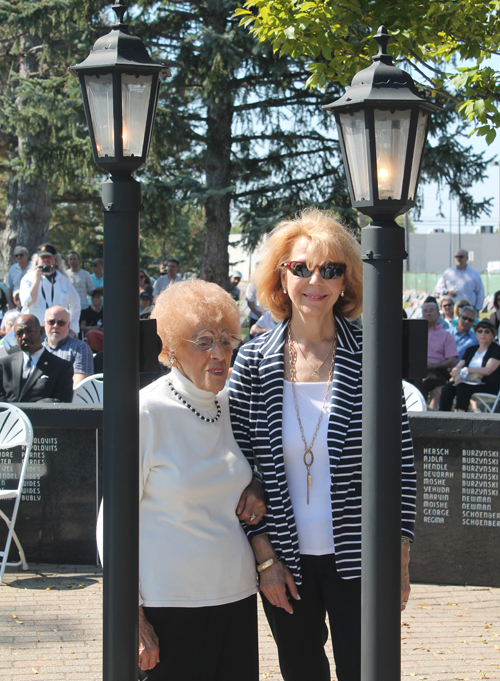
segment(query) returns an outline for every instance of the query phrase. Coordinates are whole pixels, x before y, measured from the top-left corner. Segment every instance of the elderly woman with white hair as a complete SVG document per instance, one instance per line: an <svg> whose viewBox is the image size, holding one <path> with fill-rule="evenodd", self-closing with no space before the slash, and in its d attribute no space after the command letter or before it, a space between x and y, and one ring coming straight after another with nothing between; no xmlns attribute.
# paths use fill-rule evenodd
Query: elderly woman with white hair
<svg viewBox="0 0 500 681"><path fill-rule="evenodd" d="M191 279L166 288L158 297L153 312L163 347L160 359L172 367L171 373L159 379L140 392L140 552L139 661L141 670L149 670L148 681L179 679L186 681L258 681L258 667L256 594L257 590L255 562L251 547L240 521L244 521L249 535L265 513L261 484L253 479L252 469L234 439L230 423L228 397L225 386L233 350L240 342L239 311L231 296L216 284Z"/></svg>

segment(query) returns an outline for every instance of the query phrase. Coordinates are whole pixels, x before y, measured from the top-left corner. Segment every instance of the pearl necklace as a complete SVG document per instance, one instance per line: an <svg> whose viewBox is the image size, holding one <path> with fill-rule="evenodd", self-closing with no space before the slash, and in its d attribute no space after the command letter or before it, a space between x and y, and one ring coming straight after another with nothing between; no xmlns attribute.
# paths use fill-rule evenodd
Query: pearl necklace
<svg viewBox="0 0 500 681"><path fill-rule="evenodd" d="M174 394L176 398L192 411L195 415L203 421L210 423L215 423L220 419L221 415L221 408L219 403L216 397L214 395L214 399L217 410L217 415L212 418L206 418L201 414L191 405L176 391L171 382L167 381L167 385Z"/></svg>

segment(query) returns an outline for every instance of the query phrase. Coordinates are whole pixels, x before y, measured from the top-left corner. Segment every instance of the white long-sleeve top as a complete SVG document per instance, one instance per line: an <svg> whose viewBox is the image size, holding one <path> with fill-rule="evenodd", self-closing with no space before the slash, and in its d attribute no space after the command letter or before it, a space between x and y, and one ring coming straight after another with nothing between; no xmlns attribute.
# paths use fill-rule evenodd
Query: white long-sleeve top
<svg viewBox="0 0 500 681"><path fill-rule="evenodd" d="M199 389L174 368L170 375L159 379L140 392L140 504L139 511L140 533L140 585L139 589L140 603L152 607L199 607L230 603L243 599L257 591L255 563L253 553L235 512L241 494L252 478L252 471L234 438L229 417L228 397L225 389L217 396L222 410L221 418L215 423L204 422L177 399L166 383L170 380L178 393L205 417L212 418L217 412L213 393Z"/></svg>
<svg viewBox="0 0 500 681"><path fill-rule="evenodd" d="M20 299L22 306L22 313L35 315L43 328L44 322L45 312L48 308L58 305L68 310L70 317L70 329L78 335L79 329L79 323L81 308L79 295L67 277L60 272L56 270L54 285L43 275L38 288L36 301L32 303L31 287L35 280L36 276L36 271L28 272L22 279L20 285Z"/></svg>

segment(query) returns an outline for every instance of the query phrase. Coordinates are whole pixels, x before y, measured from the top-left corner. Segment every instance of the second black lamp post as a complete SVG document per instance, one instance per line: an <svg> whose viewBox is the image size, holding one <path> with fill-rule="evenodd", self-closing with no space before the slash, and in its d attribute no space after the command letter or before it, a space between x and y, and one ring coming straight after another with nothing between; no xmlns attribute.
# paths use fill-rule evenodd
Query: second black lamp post
<svg viewBox="0 0 500 681"><path fill-rule="evenodd" d="M140 39L130 35L123 19L126 8L121 0L112 6L118 18L110 33L98 39L86 60L69 69L80 81L95 163L112 176L102 183L102 201L104 238L106 321L104 337L104 550L103 627L103 681L138 681L137 621L138 617L138 515L139 495L138 472L139 431L138 408L139 376L139 326L138 303L139 241L139 212L141 208L141 186L130 174L146 163L152 134L161 76L168 74L168 69L152 61Z"/></svg>
<svg viewBox="0 0 500 681"><path fill-rule="evenodd" d="M403 261L406 257L404 230L394 220L415 205L423 151L431 112L439 107L419 97L410 75L394 66L387 52L389 37L383 25L375 36L380 48L371 66L356 75L344 96L325 108L334 112L339 133L339 139L353 206L373 219L369 226L362 229L361 245L363 264L363 322L362 551L362 611L361 634L362 648L361 681L400 681L401 509L401 413L403 366L403 326L402 313Z"/></svg>

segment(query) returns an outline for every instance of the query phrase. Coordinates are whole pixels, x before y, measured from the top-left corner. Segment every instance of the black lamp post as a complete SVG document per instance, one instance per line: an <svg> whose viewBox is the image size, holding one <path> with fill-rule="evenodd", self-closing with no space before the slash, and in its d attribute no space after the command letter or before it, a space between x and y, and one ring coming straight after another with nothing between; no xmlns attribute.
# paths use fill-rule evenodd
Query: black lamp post
<svg viewBox="0 0 500 681"><path fill-rule="evenodd" d="M401 476L401 412L403 365L403 333L402 310L403 261L406 257L404 230L394 220L414 206L430 113L439 107L420 98L410 76L393 65L386 51L389 36L382 25L375 37L380 47L372 65L356 75L344 96L325 108L334 112L353 206L373 219L372 223L362 230L363 288L363 482L362 519L362 642L361 681L400 681Z"/></svg>
<svg viewBox="0 0 500 681"><path fill-rule="evenodd" d="M112 6L118 18L110 33L98 39L86 60L68 70L79 77L95 161L98 166L112 175L102 185L102 202L104 233L106 324L104 340L104 511L103 677L104 681L137 681L138 663L137 619L138 613L138 467L139 432L138 415L139 357L138 275L139 267L139 212L141 208L141 186L130 174L146 162L151 139L161 77L168 74L168 70L152 61L140 39L130 35L123 19L126 8L121 0Z"/></svg>

